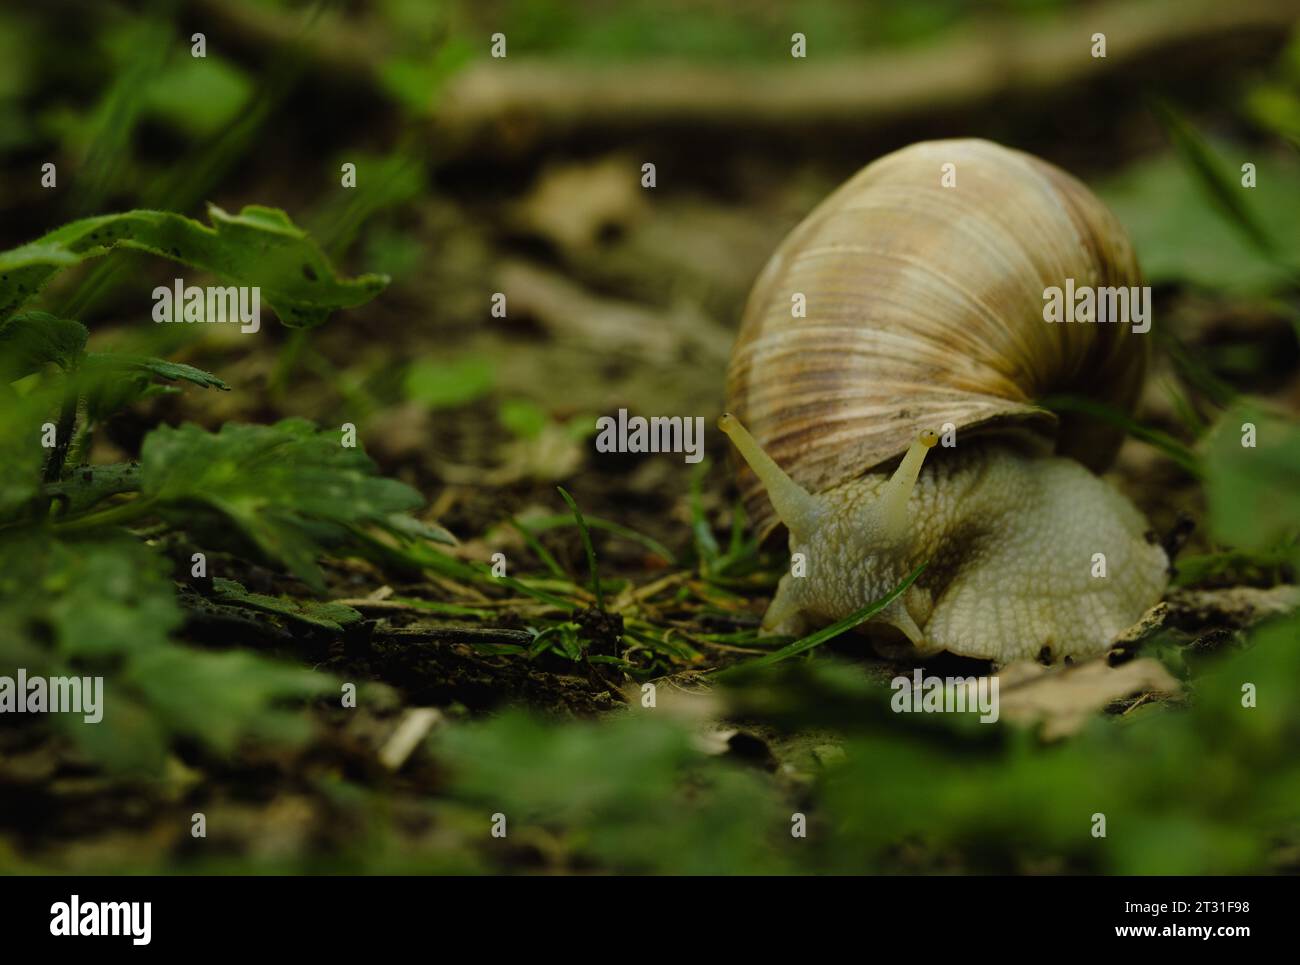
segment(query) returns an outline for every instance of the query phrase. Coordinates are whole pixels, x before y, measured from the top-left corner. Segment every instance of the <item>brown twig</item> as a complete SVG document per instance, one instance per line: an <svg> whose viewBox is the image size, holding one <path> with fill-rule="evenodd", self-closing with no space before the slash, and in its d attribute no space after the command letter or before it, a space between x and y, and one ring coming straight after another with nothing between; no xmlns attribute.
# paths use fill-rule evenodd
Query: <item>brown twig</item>
<svg viewBox="0 0 1300 965"><path fill-rule="evenodd" d="M655 125L761 130L868 130L892 122L990 105L1046 103L1051 95L1114 77L1135 75L1166 82L1173 62L1187 81L1204 80L1203 67L1258 62L1261 42L1271 47L1282 43L1300 12L1298 0L1147 0L1112 0L1041 21L989 20L919 50L878 50L859 58L791 60L787 65L757 67L646 62L593 65L513 58L477 62L453 79L436 113L441 142L455 152L483 150L483 142L502 140L516 152L545 137L589 131L642 132ZM1093 58L1091 37L1099 31L1107 36L1106 58Z"/></svg>
<svg viewBox="0 0 1300 965"><path fill-rule="evenodd" d="M417 643L499 643L527 646L532 644L534 636L526 631L496 628L450 627L406 627L402 628L376 628L374 635L390 640L402 640Z"/></svg>

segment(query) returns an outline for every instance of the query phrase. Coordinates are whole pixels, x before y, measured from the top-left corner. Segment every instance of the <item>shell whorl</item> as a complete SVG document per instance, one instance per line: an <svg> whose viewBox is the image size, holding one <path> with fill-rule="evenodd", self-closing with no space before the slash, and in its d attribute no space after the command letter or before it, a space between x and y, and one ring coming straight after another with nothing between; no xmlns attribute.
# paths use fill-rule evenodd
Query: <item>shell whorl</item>
<svg viewBox="0 0 1300 965"><path fill-rule="evenodd" d="M1126 324L1049 324L1043 320L1044 290L1052 286L1140 286L1135 254L1120 223L1084 185L1058 168L1027 154L979 139L921 142L880 158L840 187L793 230L768 261L749 297L727 375L727 408L739 416L762 447L797 482L812 492L822 492L897 458L921 429L951 423L963 432L1031 429L1095 471L1109 464L1123 434L1096 422L1059 418L1033 403L1053 393L1082 395L1130 410L1140 389L1146 362L1146 342ZM757 479L743 466L738 477L745 506L760 533L769 533L777 521ZM941 186L943 164L955 164L956 186ZM792 295L806 297L806 317L792 317Z"/></svg>

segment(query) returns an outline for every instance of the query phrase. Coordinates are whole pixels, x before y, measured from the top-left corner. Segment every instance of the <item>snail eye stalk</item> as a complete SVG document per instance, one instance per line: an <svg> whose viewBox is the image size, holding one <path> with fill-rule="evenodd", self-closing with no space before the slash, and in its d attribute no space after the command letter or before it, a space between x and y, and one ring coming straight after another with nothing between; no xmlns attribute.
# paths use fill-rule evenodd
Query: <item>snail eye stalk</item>
<svg viewBox="0 0 1300 965"><path fill-rule="evenodd" d="M718 419L718 426L731 440L742 457L763 485L777 515L797 541L804 542L812 534L825 511L823 503L792 480L761 448L737 418L729 413L725 413Z"/></svg>
<svg viewBox="0 0 1300 965"><path fill-rule="evenodd" d="M888 541L895 541L903 537L908 530L911 520L907 510L907 505L914 488L927 452L937 444L938 438L936 433L928 429L921 432L911 445L899 466L886 485L877 503L877 509L884 528L883 536Z"/></svg>

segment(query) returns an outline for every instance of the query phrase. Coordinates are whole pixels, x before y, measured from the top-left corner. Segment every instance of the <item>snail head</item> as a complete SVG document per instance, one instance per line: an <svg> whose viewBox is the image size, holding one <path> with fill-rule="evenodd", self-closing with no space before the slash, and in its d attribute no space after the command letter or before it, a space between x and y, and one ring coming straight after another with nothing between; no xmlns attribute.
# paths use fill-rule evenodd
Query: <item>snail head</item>
<svg viewBox="0 0 1300 965"><path fill-rule="evenodd" d="M789 531L794 542L804 544L813 540L821 529L832 523L839 525L841 520L833 520L835 512L830 504L805 490L788 475L768 456L734 415L724 412L717 425L731 440L742 457L761 482L778 517ZM868 545L861 547L865 551L877 551L897 545L913 529L907 507L926 454L938 441L937 434L927 428L914 440L878 498L855 510L859 517L852 528Z"/></svg>

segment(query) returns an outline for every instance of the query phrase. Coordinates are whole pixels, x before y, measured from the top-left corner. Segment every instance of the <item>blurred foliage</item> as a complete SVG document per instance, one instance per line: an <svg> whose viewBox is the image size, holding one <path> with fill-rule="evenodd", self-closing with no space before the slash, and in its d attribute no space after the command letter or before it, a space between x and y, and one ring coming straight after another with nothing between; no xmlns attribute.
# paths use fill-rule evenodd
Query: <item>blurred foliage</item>
<svg viewBox="0 0 1300 965"><path fill-rule="evenodd" d="M104 676L103 718L95 724L84 724L80 715L55 714L47 718L96 763L110 769L148 775L161 774L172 735L189 736L219 753L229 754L242 736L298 742L309 735L306 719L298 712L276 709L279 701L315 695L332 686L327 678L299 667L274 662L249 652L208 653L177 645L172 639L183 618L161 558L145 545L119 533L101 533L91 537L59 538L39 529L0 529L0 664L9 672L21 666L32 676Z"/></svg>
<svg viewBox="0 0 1300 965"><path fill-rule="evenodd" d="M423 505L423 496L406 484L376 476L373 462L356 448L346 446L338 430L321 430L302 420L285 420L273 426L226 425L215 435L193 425L155 428L143 443L140 461L141 499L130 505L134 516L157 515L186 530L209 547L234 549L281 565L319 592L325 589L324 577L316 561L326 550L347 546L352 528L370 525L387 527L390 519ZM92 517L69 525L85 526L94 521Z"/></svg>
<svg viewBox="0 0 1300 965"><path fill-rule="evenodd" d="M1285 138L1300 149L1300 30L1297 31L1288 48L1273 67L1269 77L1256 83L1247 93L1244 106L1247 114L1262 127Z"/></svg>
<svg viewBox="0 0 1300 965"><path fill-rule="evenodd" d="M369 275L354 279L340 279L314 244L279 210L250 204L234 217L212 204L208 212L212 229L182 216L166 212L138 211L84 219L65 225L26 245L0 253L0 322L34 295L59 271L119 247L143 251L212 273L232 284L260 288L269 305L286 325L309 328L322 323L332 310L354 307L372 299L388 282L384 276ZM173 305L173 319L181 319L183 305Z"/></svg>
<svg viewBox="0 0 1300 965"><path fill-rule="evenodd" d="M1241 227L1210 202L1189 203L1189 199L1206 198L1205 178L1174 152L1136 163L1098 189L1101 196L1114 211L1129 232L1140 257L1144 273L1152 283L1178 283L1237 294L1272 293L1293 284L1298 266L1261 256L1258 247ZM1259 232L1276 240L1279 251L1300 252L1300 160L1293 155L1282 155L1220 143L1213 146L1217 169L1233 180L1232 194ZM1255 200L1253 192L1240 186L1242 163L1255 163L1259 185L1268 185L1267 204Z"/></svg>
<svg viewBox="0 0 1300 965"><path fill-rule="evenodd" d="M483 355L465 355L445 360L417 360L407 370L404 385L406 398L432 409L452 408L483 398L492 390L495 382L495 369L492 359Z"/></svg>
<svg viewBox="0 0 1300 965"><path fill-rule="evenodd" d="M552 54L579 59L612 60L661 57L715 61L787 61L791 34L803 32L818 55L843 55L881 47L895 47L927 41L976 14L1008 13L1027 17L1048 14L1065 6L1063 0L1008 0L978 11L963 0L936 0L922 4L905 0L863 0L849 4L835 0L795 0L783 3L756 1L727 4L664 3L653 0L626 0L614 6L591 0L505 0L464 6L465 17L484 30L503 23L510 23L509 40L511 54ZM485 49L481 41L472 48L478 53Z"/></svg>
<svg viewBox="0 0 1300 965"><path fill-rule="evenodd" d="M1224 544L1259 553L1277 552L1300 534L1300 425L1277 412L1244 402L1225 413L1204 444L1209 514L1213 535ZM1300 565L1300 553L1292 561Z"/></svg>
<svg viewBox="0 0 1300 965"><path fill-rule="evenodd" d="M306 737L305 718L276 709L278 701L315 695L332 686L326 677L238 650L212 654L178 646L171 638L183 621L175 590L157 549L128 536L124 526L149 519L167 520L217 548L229 544L283 566L319 590L325 587L316 557L355 546L366 527L385 531L397 542L451 537L403 514L424 504L415 489L375 476L373 463L335 431L323 433L300 419L269 426L226 425L216 434L193 425L156 427L143 440L139 465L83 466L86 450L71 451L76 435L137 401L159 380L226 389L224 381L192 366L167 360L85 351L88 330L79 322L38 311L18 312L52 275L88 257L131 246L213 271L235 284L262 283L287 318L318 324L332 308L370 299L384 283L380 277L339 280L324 257L281 211L249 207L236 219L212 208L216 232L175 214L140 212L81 220L0 256L0 373L8 400L0 425L0 665L46 675L103 675L112 681L112 701L95 725L54 718L94 761L110 769L158 774L174 737L187 737L226 755L245 736L290 740ZM338 629L359 616L348 607L292 607L223 580L222 602Z"/></svg>

